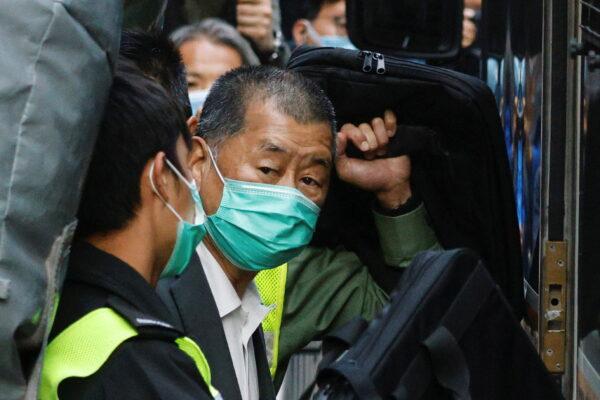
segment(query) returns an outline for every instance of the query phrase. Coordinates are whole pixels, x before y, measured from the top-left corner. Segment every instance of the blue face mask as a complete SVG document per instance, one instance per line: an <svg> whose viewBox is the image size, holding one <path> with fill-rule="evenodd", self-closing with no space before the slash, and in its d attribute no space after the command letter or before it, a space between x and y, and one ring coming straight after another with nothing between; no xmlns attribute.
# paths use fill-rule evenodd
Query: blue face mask
<svg viewBox="0 0 600 400"><path fill-rule="evenodd" d="M327 47L331 47L342 48L352 50L357 50L357 48L353 45L348 36L331 35L327 36L321 36L319 41L322 46Z"/></svg>
<svg viewBox="0 0 600 400"><path fill-rule="evenodd" d="M194 115L198 112L199 108L203 107L205 101L209 93L209 89L199 89L195 90L189 90L188 94L192 109L192 114Z"/></svg>
<svg viewBox="0 0 600 400"><path fill-rule="evenodd" d="M184 220L180 215L160 194L157 190L153 181L154 164L152 164L149 174L150 183L154 192L165 204L169 209L179 220L176 239L174 247L170 257L165 267L161 273L160 278L172 277L183 273L187 267L192 256L196 248L206 233L204 226L193 224ZM193 199L199 197L197 189L194 181L188 182L174 166L169 160L165 159L167 164L186 185L189 189Z"/></svg>
<svg viewBox="0 0 600 400"><path fill-rule="evenodd" d="M342 48L352 50L357 50L357 48L353 45L348 36L336 35L320 35L313 26L311 22L306 19L306 27L310 36L312 36L312 40L317 43L321 46L325 47L329 47Z"/></svg>
<svg viewBox="0 0 600 400"><path fill-rule="evenodd" d="M212 155L209 150L211 159L216 171L224 186L220 205L215 214L207 216L199 196L194 196L197 206L198 217L216 246L227 259L241 270L259 271L277 267L296 257L309 243L313 235L319 214L320 208L296 189L284 186L238 181L223 177Z"/></svg>

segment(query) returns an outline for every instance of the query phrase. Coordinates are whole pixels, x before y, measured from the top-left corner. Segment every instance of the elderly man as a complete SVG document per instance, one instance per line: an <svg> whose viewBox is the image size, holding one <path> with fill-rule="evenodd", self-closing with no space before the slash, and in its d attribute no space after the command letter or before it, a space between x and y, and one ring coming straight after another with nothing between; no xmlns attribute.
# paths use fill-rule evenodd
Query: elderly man
<svg viewBox="0 0 600 400"><path fill-rule="evenodd" d="M249 44L235 28L221 20L209 17L201 22L181 27L171 34L171 39L179 52L185 67L190 100L194 114L198 112L202 106L214 81L222 75L231 70L245 65L258 65L259 61Z"/></svg>
<svg viewBox="0 0 600 400"><path fill-rule="evenodd" d="M165 23L167 32L189 23L195 23L206 19L215 17L223 19L235 25L236 29L249 40L260 59L261 63L265 64L283 66L287 61L289 50L282 42L282 37L280 25L281 14L278 0L170 0L167 6Z"/></svg>
<svg viewBox="0 0 600 400"><path fill-rule="evenodd" d="M332 104L313 83L292 72L263 67L247 67L230 72L216 81L205 103L189 166L199 191L197 221L207 232L186 272L177 277L164 280L159 285L160 294L175 315L179 316L185 330L197 339L213 371L213 383L227 399L273 399L274 393L269 372L276 373L276 385L280 383L285 364L292 354L314 338L337 327L358 314L370 319L387 301L387 294L375 284L368 271L355 254L342 249L332 250L308 247L322 205L329 189L330 175L334 167L342 180L374 194L378 202L374 214L386 260L392 265L404 266L417 251L436 246L435 236L426 223L424 209L412 196L410 185L410 161L407 157L383 158L389 140L396 132L396 119L392 112L359 126L345 125L337 135ZM349 141L365 153L365 160L346 157L345 150ZM266 348L260 323L269 324ZM259 273L260 296L253 281ZM271 354L271 369L267 363L266 350Z"/></svg>

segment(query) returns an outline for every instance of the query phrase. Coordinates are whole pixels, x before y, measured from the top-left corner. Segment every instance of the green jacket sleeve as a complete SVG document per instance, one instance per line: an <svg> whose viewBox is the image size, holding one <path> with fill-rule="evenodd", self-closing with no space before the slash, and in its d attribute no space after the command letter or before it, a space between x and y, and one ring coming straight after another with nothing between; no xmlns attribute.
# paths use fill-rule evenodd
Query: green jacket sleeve
<svg viewBox="0 0 600 400"><path fill-rule="evenodd" d="M348 251L341 247L334 249L308 247L300 256L288 263L288 271L279 345L278 369L275 381L277 388L281 382L287 362L293 353L301 349L312 340L318 339L357 316L370 320L388 300L387 294L375 283L368 270L354 253ZM390 265L402 267L407 265L417 252L438 247L435 235L427 223L425 207L421 206L412 212L396 217L390 217L375 213L375 219L385 259Z"/></svg>

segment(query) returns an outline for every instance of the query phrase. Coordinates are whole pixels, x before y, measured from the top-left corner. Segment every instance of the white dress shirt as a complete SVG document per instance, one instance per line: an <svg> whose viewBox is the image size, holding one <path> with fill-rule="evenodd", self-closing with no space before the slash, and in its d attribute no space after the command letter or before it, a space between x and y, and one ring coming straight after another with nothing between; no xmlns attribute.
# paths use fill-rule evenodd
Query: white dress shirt
<svg viewBox="0 0 600 400"><path fill-rule="evenodd" d="M255 285L252 281L241 299L238 295L230 281L214 257L202 242L197 248L198 254L219 312L241 394L243 400L259 400L259 391L257 369L252 336L271 309L263 305ZM218 370L212 373L219 374Z"/></svg>

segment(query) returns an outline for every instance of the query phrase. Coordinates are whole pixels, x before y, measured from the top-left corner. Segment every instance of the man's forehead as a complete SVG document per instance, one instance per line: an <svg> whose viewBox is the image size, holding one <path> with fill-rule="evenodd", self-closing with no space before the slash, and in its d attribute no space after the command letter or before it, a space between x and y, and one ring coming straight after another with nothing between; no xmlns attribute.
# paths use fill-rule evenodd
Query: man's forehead
<svg viewBox="0 0 600 400"><path fill-rule="evenodd" d="M310 164L319 164L329 169L332 165L332 150L331 145L325 142L315 142L307 141L297 144L293 140L289 141L281 140L281 137L273 137L267 136L258 141L258 147L259 151L276 154L289 155L294 153L299 155L304 158L309 159Z"/></svg>
<svg viewBox="0 0 600 400"><path fill-rule="evenodd" d="M244 130L249 132L268 133L290 133L286 135L296 140L321 138L327 141L334 139L331 130L331 126L328 121L310 122L300 122L291 116L279 111L273 101L272 100L264 102L252 101L245 113Z"/></svg>

